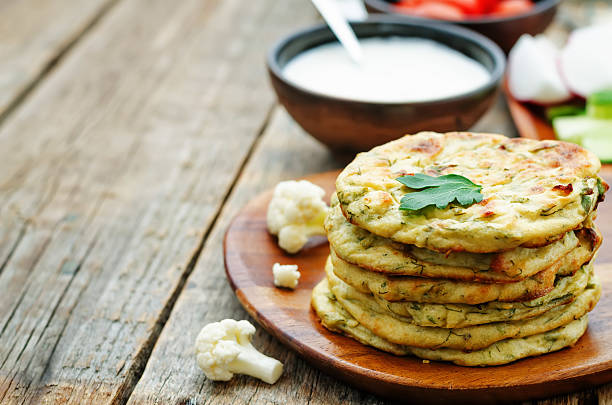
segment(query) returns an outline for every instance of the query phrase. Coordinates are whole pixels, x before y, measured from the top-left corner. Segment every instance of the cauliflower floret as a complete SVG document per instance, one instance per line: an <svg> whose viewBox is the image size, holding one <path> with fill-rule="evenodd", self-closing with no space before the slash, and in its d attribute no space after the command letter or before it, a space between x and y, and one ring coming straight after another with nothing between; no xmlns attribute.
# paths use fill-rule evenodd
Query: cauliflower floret
<svg viewBox="0 0 612 405"><path fill-rule="evenodd" d="M251 344L251 339L256 330L252 324L245 320L238 321L231 319L226 319L221 321L208 324L200 331L196 340L196 347L197 363L210 380L228 381L236 374L245 374L258 378L267 383L272 384L278 380L283 370L282 363L259 352Z"/></svg>
<svg viewBox="0 0 612 405"><path fill-rule="evenodd" d="M317 235L325 235L324 222L329 208L323 200L325 193L322 188L305 180L299 181L288 181L280 182L275 188L273 197L268 207L267 222L269 232L274 235L278 235L278 245L288 253L298 253L307 242L309 237Z"/></svg>
<svg viewBox="0 0 612 405"><path fill-rule="evenodd" d="M301 275L299 271L297 265L282 265L276 262L273 266L274 285L278 287L283 287L293 289L298 285L298 281Z"/></svg>

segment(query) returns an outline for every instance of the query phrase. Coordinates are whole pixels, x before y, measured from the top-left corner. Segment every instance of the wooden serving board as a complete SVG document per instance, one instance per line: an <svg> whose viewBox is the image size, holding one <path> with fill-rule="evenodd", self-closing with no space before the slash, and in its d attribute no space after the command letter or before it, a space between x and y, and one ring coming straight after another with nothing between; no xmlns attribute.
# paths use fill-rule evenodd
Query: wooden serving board
<svg viewBox="0 0 612 405"><path fill-rule="evenodd" d="M509 365L485 368L467 368L439 362L423 363L420 359L390 355L323 328L310 305L311 290L324 276L324 265L329 249L324 237L309 244L302 252L291 257L278 248L275 238L268 234L266 226L266 211L271 195L270 190L253 199L232 222L226 234L224 246L227 277L241 304L259 324L283 343L297 352L315 367L356 387L384 397L419 403L424 402L443 403L450 401L470 404L513 401L540 398L578 390L612 381L612 204L604 202L600 205L598 223L604 235L604 242L595 266L604 286L604 294L599 304L591 314L588 331L574 347L539 357L522 360ZM275 262L283 264L298 264L301 274L300 283L295 291L276 288L273 284L272 267ZM338 172L328 172L306 178L332 192ZM612 171L603 174L612 183ZM299 374L285 377L300 379Z"/></svg>

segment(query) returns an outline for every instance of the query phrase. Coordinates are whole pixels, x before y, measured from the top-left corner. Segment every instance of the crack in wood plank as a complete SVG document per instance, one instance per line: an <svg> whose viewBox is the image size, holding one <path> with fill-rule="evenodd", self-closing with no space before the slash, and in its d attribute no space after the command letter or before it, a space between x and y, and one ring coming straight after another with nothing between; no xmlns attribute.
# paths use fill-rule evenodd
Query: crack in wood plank
<svg viewBox="0 0 612 405"><path fill-rule="evenodd" d="M74 269L69 271L70 278L58 298L34 346L37 346L49 325L53 320L58 307L62 302L74 279L81 267L93 249L99 235L96 231L92 240L86 249L84 255L78 263L74 265ZM34 261L30 266L28 273L33 271L45 253L48 247L60 225L64 222L65 218L62 218L55 223L49 235ZM14 309L2 330L3 333L9 324L20 305L28 290L26 285ZM29 334L19 353L14 361L15 366L17 366L21 357L28 346L35 330L33 329ZM87 216L87 224L92 222L104 199L104 197L95 203L91 214ZM65 321L57 340L53 346L49 360L44 366L44 370L48 369L49 364L58 342L67 324ZM61 265L60 273L65 273L66 265L72 263L63 261ZM12 353L11 349L0 366L1 370L4 366L6 361ZM25 368L29 368L34 357L30 357ZM9 390L5 390L0 399L1 401ZM27 381L25 391L29 388L31 381ZM14 344L11 348L17 347ZM9 372L13 372L14 367ZM2 333L0 333L0 338L2 337Z"/></svg>
<svg viewBox="0 0 612 405"><path fill-rule="evenodd" d="M26 295L26 290L24 289L13 307L10 312L5 322L0 331L0 339L5 332L9 324L13 318L16 312ZM45 252L51 240L51 236L43 242L42 247L39 251L35 253L34 259L31 263L27 271L28 274L33 270L40 260ZM3 367L7 359L10 354L10 351L0 364L0 369ZM51 234L55 231L53 230Z"/></svg>
<svg viewBox="0 0 612 405"><path fill-rule="evenodd" d="M19 244L23 238L25 234L28 223L26 220L22 225L15 240L8 251L4 260L0 265L0 275L13 255ZM0 337L2 333L0 330Z"/></svg>
<svg viewBox="0 0 612 405"><path fill-rule="evenodd" d="M87 258L92 251L98 239L99 235L97 234L90 243L83 257L74 270L73 276L68 283L57 301L43 329L43 332L38 337L35 346L39 344L44 332L54 318L55 314L63 300L64 296L69 290L76 275L80 270L82 265L87 259ZM65 321L52 347L48 360L44 366L42 373L44 375L50 364L58 344L67 326L68 322ZM69 319L78 300L77 298L74 305L71 306L68 311L68 319ZM28 362L26 368L29 368L34 358L33 356ZM25 390L27 391L32 383L32 381L28 381ZM80 295L82 293L82 289L79 294Z"/></svg>
<svg viewBox="0 0 612 405"><path fill-rule="evenodd" d="M36 225L35 215L39 215L53 200L59 188L60 183L58 174L51 182L51 191L45 194L40 205L35 211L34 216L27 218L26 223ZM62 217L55 222L48 236L43 243L42 248L38 251L27 272L28 274L35 268L54 236L59 226L66 221L67 217ZM16 303L0 333L0 338L13 317L16 310L21 303L27 291L27 285L25 285L21 295ZM102 195L102 198L97 199L93 205L94 209L87 217L86 224L91 223L103 202L106 196ZM70 195L77 191L78 186L74 185L70 191ZM128 161L119 168L126 168L132 161ZM6 357L0 366L0 370L4 365ZM130 152L134 151L133 147L130 147ZM133 146L139 143L134 141ZM7 358L11 355L9 351ZM77 273L75 272L73 276Z"/></svg>

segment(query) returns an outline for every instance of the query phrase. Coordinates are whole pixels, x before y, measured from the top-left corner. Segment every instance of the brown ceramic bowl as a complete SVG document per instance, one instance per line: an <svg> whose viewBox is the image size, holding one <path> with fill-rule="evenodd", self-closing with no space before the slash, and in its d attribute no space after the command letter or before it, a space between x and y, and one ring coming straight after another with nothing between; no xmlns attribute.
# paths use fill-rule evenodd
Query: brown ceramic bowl
<svg viewBox="0 0 612 405"><path fill-rule="evenodd" d="M534 0L535 5L529 12L522 14L506 17L488 17L476 18L463 21L443 21L446 23L450 23L474 30L486 36L498 44L507 54L521 35L525 33L535 35L544 31L551 23L557 11L560 0ZM421 22L425 21L438 23L442 20L429 19L410 15L399 11L392 3L385 0L364 0L366 6L369 12L390 14L400 17L404 20L409 21Z"/></svg>
<svg viewBox="0 0 612 405"><path fill-rule="evenodd" d="M336 97L312 91L294 84L283 76L283 67L295 56L309 49L336 40L327 26L319 26L296 33L282 40L273 47L268 56L268 69L274 89L280 102L302 128L323 143L336 150L355 151L364 151L404 135L426 130L444 132L468 129L489 109L495 99L505 67L505 58L498 46L480 34L455 26L401 21L388 17L379 17L363 22L353 23L352 26L359 38L393 36L416 37L434 40L450 47L481 63L491 74L489 81L479 88L458 96L423 102L387 103L364 102Z"/></svg>

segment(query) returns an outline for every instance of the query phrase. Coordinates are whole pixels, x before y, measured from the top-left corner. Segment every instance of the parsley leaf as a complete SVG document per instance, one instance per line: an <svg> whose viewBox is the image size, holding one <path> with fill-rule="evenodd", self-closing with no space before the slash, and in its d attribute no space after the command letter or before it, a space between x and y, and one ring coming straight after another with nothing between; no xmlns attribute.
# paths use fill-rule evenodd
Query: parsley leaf
<svg viewBox="0 0 612 405"><path fill-rule="evenodd" d="M452 174L436 177L418 173L413 175L400 177L395 180L410 188L419 191L415 191L405 194L401 200L399 209L415 211L433 205L440 209L446 208L450 204L456 201L459 205L466 206L483 201L483 196L480 192L482 188L463 176Z"/></svg>

